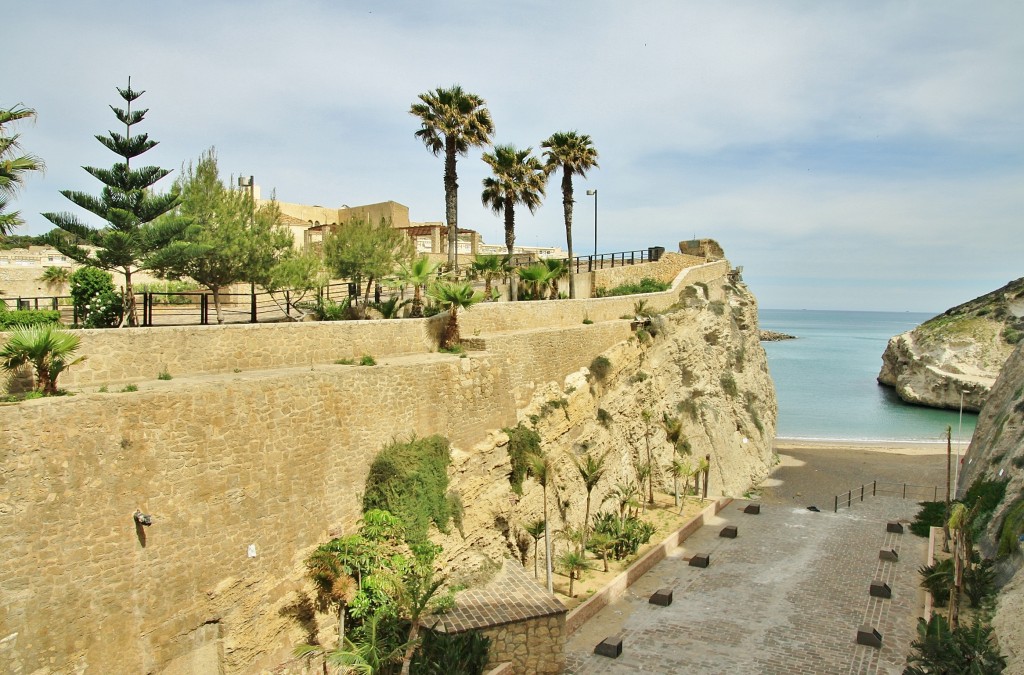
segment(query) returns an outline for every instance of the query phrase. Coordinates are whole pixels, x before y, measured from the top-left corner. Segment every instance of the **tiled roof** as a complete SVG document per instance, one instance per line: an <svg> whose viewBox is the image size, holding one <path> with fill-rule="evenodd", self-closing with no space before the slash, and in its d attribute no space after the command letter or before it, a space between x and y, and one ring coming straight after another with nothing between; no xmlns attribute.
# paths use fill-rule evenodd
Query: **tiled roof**
<svg viewBox="0 0 1024 675"><path fill-rule="evenodd" d="M545 589L526 572L518 562L505 560L502 569L497 576L484 586L465 590L457 594L454 608L437 617L437 623L431 627L435 630L450 633L459 633L476 629L492 627L567 612L566 607L556 598L548 594Z"/></svg>

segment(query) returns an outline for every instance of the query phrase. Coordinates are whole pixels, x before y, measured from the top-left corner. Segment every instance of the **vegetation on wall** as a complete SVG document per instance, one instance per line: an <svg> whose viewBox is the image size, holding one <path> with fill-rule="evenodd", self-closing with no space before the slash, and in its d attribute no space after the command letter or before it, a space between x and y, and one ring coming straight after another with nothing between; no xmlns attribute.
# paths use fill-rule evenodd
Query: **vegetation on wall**
<svg viewBox="0 0 1024 675"><path fill-rule="evenodd" d="M451 462L450 446L448 440L438 435L403 442L393 441L382 450L373 461L367 478L363 500L364 512L376 509L390 511L405 524L407 539L411 542L426 542L430 523L434 524L443 532L447 532L451 515L449 502L447 469Z"/></svg>
<svg viewBox="0 0 1024 675"><path fill-rule="evenodd" d="M601 287L597 288L594 293L594 297L607 297L638 294L645 293L653 293L665 291L670 287L669 283L659 281L653 278L645 277L639 282L634 282L624 283L609 289Z"/></svg>
<svg viewBox="0 0 1024 675"><path fill-rule="evenodd" d="M19 310L9 311L5 310L2 303L0 303L0 330L8 330L14 327L19 326L46 324L56 324L60 322L60 312L56 310Z"/></svg>
<svg viewBox="0 0 1024 675"><path fill-rule="evenodd" d="M511 471L509 477L511 488L517 495L522 495L522 486L523 482L530 472L530 464L529 457L540 453L540 436L536 431L525 426L521 422L514 427L502 429L509 438L507 450L511 466Z"/></svg>

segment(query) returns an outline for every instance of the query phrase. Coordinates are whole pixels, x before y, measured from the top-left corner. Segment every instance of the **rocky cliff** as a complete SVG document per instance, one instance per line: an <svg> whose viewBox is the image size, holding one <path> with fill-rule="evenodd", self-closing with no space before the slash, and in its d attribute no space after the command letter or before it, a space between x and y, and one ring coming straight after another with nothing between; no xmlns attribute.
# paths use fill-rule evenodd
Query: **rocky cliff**
<svg viewBox="0 0 1024 675"><path fill-rule="evenodd" d="M585 368L568 375L560 385L551 384L536 391L531 402L519 411L519 421L539 431L542 449L555 461L556 475L552 514L554 531L581 524L587 494L571 460L588 452L596 456L607 455L607 473L592 493L593 512L615 485L636 482L635 463L645 461L648 441L652 452L656 491L672 493L674 483L668 470L675 455L663 421L679 420L693 461L710 454L710 494L740 495L767 475L774 461L772 446L776 425L777 405L764 351L759 342L756 301L744 285L722 279L718 283L699 284L680 289L680 302L670 310L652 317L649 326L603 353L610 367L603 375ZM450 567L467 573L492 568L504 556L515 555L515 539L525 523L542 517L542 489L535 481L526 480L521 498L511 491L508 478L510 470L506 433L495 432L474 447L454 455L453 485L466 505L464 536L454 533L442 541Z"/></svg>
<svg viewBox="0 0 1024 675"><path fill-rule="evenodd" d="M963 391L963 408L976 411L980 410L1000 370L1016 344L1024 337L1024 277L997 290L950 309L910 331L891 338L882 357L883 365L878 376L878 383L894 387L901 399L910 403L941 408L958 409Z"/></svg>
<svg viewBox="0 0 1024 675"><path fill-rule="evenodd" d="M1024 673L1024 627L1019 619L1024 615L1024 573L1020 572L1024 561L1019 539L1024 532L1024 419L1024 342L1015 349L1001 371L980 414L977 427L965 457L957 488L961 496L976 480L1007 481L1006 490L1002 501L991 515L977 543L985 557L997 559L998 580L1003 583L993 624L1003 653L1010 660L1007 672Z"/></svg>

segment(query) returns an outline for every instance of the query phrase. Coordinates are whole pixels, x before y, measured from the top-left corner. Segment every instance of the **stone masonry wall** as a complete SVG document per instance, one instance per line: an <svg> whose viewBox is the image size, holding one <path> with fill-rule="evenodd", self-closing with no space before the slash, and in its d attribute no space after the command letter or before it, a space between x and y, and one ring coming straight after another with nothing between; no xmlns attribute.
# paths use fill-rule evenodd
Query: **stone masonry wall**
<svg viewBox="0 0 1024 675"><path fill-rule="evenodd" d="M594 282L595 288L610 289L623 284L632 283L638 283L644 278L651 278L664 283L672 283L681 269L697 266L705 262L704 258L676 253L666 253L656 262L603 269L594 271Z"/></svg>
<svg viewBox="0 0 1024 675"><path fill-rule="evenodd" d="M517 675L550 674L562 673L565 666L564 648L565 636L565 614L560 614L514 623L480 631L491 640L488 668L493 668L504 661L513 664L511 672Z"/></svg>
<svg viewBox="0 0 1024 675"><path fill-rule="evenodd" d="M495 340L493 352L457 356L426 354L385 358L375 367L332 365L145 381L135 393L93 393L0 406L0 539L8 548L0 566L0 639L9 638L0 652L0 672L47 672L149 672L213 648L222 639L226 672L247 672L257 665L271 666L305 637L285 610L303 586L300 561L312 546L354 526L360 512L360 494L371 459L389 439L439 433L466 450L487 432L517 422L513 391L531 377L559 380L628 335L628 322L618 321ZM154 524L138 533L131 517L136 508L154 517ZM256 558L246 557L250 543L256 546ZM302 333L305 323L286 327Z"/></svg>

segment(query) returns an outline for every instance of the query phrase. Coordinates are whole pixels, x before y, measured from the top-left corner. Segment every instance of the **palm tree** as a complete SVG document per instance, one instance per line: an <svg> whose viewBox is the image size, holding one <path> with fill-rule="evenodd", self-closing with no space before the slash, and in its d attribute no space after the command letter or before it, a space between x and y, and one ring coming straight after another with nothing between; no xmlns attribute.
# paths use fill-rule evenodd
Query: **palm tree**
<svg viewBox="0 0 1024 675"><path fill-rule="evenodd" d="M653 470L654 466L653 462L650 442L652 430L651 431L652 412L647 409L643 409L641 415L645 429L644 433L646 448L647 458L649 495L648 500L652 506L655 502L653 488Z"/></svg>
<svg viewBox="0 0 1024 675"><path fill-rule="evenodd" d="M30 154L20 154L19 134L8 135L5 125L22 120L36 118L36 111L18 104L9 109L0 109L0 240L23 222L18 211L4 213L8 198L12 197L23 186L26 174L35 171L42 171L45 167L42 159Z"/></svg>
<svg viewBox="0 0 1024 675"><path fill-rule="evenodd" d="M395 645L391 644L387 632L383 630L381 624L386 618L387 610L379 609L363 620L362 638L358 644L346 638L338 649L329 650L319 645L300 644L292 651L296 657L310 659L316 656L322 656L328 664L342 668L343 673L357 673L361 675L376 675L387 672L393 672L392 665L402 661L405 644Z"/></svg>
<svg viewBox="0 0 1024 675"><path fill-rule="evenodd" d="M536 263L525 267L520 267L516 269L518 276L528 285L529 293L533 299L542 299L543 295L543 289L549 281L549 273L546 265L540 263Z"/></svg>
<svg viewBox="0 0 1024 675"><path fill-rule="evenodd" d="M448 231L448 265L457 270L457 241L458 237L457 208L457 192L458 188L456 166L457 155L467 155L469 147L490 145L490 136L495 132L493 122L485 101L480 96L464 91L458 84L447 89L441 88L419 95L420 102L411 106L410 113L420 119L421 127L415 134L436 157L443 152L445 160L444 183L447 227Z"/></svg>
<svg viewBox="0 0 1024 675"><path fill-rule="evenodd" d="M615 548L615 540L608 534L604 532L596 532L588 539L588 546L602 559L604 572L608 572L607 554Z"/></svg>
<svg viewBox="0 0 1024 675"><path fill-rule="evenodd" d="M550 286L550 299L558 299L558 281L563 278L569 275L570 269L568 263L560 259L548 258L543 260L543 263L547 269L548 275L548 282Z"/></svg>
<svg viewBox="0 0 1024 675"><path fill-rule="evenodd" d="M695 470L695 487L698 497L702 498L706 498L709 467L709 461L707 457L704 457L699 460ZM703 497L701 497L702 492L700 487L701 483L701 479L703 479Z"/></svg>
<svg viewBox="0 0 1024 675"><path fill-rule="evenodd" d="M638 494L638 487L633 483L618 483L608 495L616 500L618 506L620 525L625 519L627 510Z"/></svg>
<svg viewBox="0 0 1024 675"><path fill-rule="evenodd" d="M359 587L358 574L359 562L367 545L360 535L349 535L321 545L305 560L307 575L312 580L316 589L319 603L323 606L336 606L338 619L338 651L345 647L345 611L355 597Z"/></svg>
<svg viewBox="0 0 1024 675"><path fill-rule="evenodd" d="M424 255L417 258L410 264L400 264L398 274L399 279L402 283L412 285L414 292L410 313L410 317L423 317L421 288L429 282L429 281L441 263L431 263L428 257Z"/></svg>
<svg viewBox="0 0 1024 675"><path fill-rule="evenodd" d="M641 486L650 479L652 472L652 466L650 462L643 462L636 460L633 465L637 476L637 483ZM643 501L642 496L642 488L638 488L636 497L640 498L642 512L645 513L646 509L646 502Z"/></svg>
<svg viewBox="0 0 1024 675"><path fill-rule="evenodd" d="M491 168L494 175L483 179L483 190L481 198L484 205L490 207L495 214L504 213L505 242L509 257L513 254L515 238L514 208L517 203L527 207L531 213L535 213L545 195L545 190L548 174L540 160L532 155L532 148L520 150L511 145L494 146L494 153L485 153L482 158Z"/></svg>
<svg viewBox="0 0 1024 675"><path fill-rule="evenodd" d="M589 136L574 131L556 133L541 143L544 149L545 165L549 173L561 166L563 172L561 184L563 196L563 207L568 255L571 266L574 257L572 239L573 187L572 176L577 174L585 178L588 170L598 167L597 161L598 155ZM575 288L573 275L569 275L569 298L575 298Z"/></svg>
<svg viewBox="0 0 1024 675"><path fill-rule="evenodd" d="M428 292L429 296L444 309L448 311L448 321L441 342L441 348L446 349L459 343L460 339L457 315L459 309L467 309L484 298L481 294L475 293L470 283L466 282L452 282L440 280L432 285Z"/></svg>
<svg viewBox="0 0 1024 675"><path fill-rule="evenodd" d="M475 273L483 277L485 284L484 294L487 299L491 299L491 293L492 283L494 279L503 275L508 271L508 256L490 255L477 255L472 263L472 268Z"/></svg>
<svg viewBox="0 0 1024 675"><path fill-rule="evenodd" d="M586 550L592 492L604 476L607 453L595 459L591 454L587 453L582 460L572 457L573 463L584 483L587 494L581 546L581 551Z"/></svg>
<svg viewBox="0 0 1024 675"><path fill-rule="evenodd" d="M671 472L674 479L675 501L675 505L682 507L684 500L680 499L679 480L681 477L684 481L682 493L685 496L688 491L690 477L694 476L694 469L691 463L687 460L678 458L674 458L671 467ZM680 513L682 513L682 508L680 508Z"/></svg>
<svg viewBox="0 0 1024 675"><path fill-rule="evenodd" d="M550 531L548 513L547 487L554 478L554 465L546 455L540 454L533 454L528 457L531 474L542 487L543 495L543 518L545 525L544 535L545 539L546 565L546 577L548 593L553 593L552 563Z"/></svg>
<svg viewBox="0 0 1024 675"><path fill-rule="evenodd" d="M573 598L574 580L581 577L583 571L588 568L585 558L581 553L570 549L564 552L559 558L559 563L567 573L569 577L569 583L568 596Z"/></svg>
<svg viewBox="0 0 1024 675"><path fill-rule="evenodd" d="M538 519L527 523L523 529L534 539L534 566L535 580L538 576L538 560L539 554L538 547L540 537L544 535L546 530L546 523L544 519Z"/></svg>
<svg viewBox="0 0 1024 675"><path fill-rule="evenodd" d="M44 269L43 273L39 278L50 290L59 293L70 281L72 272L70 268L54 266L49 266Z"/></svg>
<svg viewBox="0 0 1024 675"><path fill-rule="evenodd" d="M70 360L80 345L81 340L79 336L63 330L53 324L39 324L27 326L18 326L11 331L7 342L0 350L0 366L6 371L13 371L29 363L35 371L36 389L46 395L56 395L58 391L56 385L58 376L68 368L83 361L86 357Z"/></svg>

